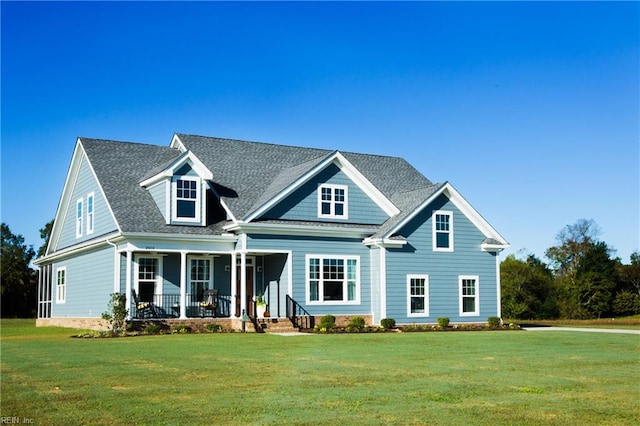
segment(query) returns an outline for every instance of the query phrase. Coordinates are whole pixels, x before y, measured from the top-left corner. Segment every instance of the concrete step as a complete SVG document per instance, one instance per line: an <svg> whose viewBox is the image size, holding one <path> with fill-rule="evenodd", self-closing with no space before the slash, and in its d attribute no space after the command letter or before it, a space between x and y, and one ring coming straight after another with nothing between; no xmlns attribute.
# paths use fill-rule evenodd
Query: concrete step
<svg viewBox="0 0 640 426"><path fill-rule="evenodd" d="M290 321L286 318L266 318L264 319L258 319L257 322L258 328L265 332L270 333L282 333L297 332L300 330L298 328L293 326Z"/></svg>

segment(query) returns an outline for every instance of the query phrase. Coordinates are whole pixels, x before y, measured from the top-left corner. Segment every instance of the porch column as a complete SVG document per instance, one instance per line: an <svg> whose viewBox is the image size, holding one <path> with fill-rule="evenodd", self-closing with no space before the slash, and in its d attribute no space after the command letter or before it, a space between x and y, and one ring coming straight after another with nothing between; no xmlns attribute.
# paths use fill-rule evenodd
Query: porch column
<svg viewBox="0 0 640 426"><path fill-rule="evenodd" d="M241 289L240 293L241 301L241 316L243 311L247 314L247 302L246 279L246 252L243 251L239 254L241 255L240 260L240 285Z"/></svg>
<svg viewBox="0 0 640 426"><path fill-rule="evenodd" d="M132 253L129 249L126 252L126 265L125 269L126 271L125 288L126 304L128 311L127 317L130 321L131 317L131 307L132 285Z"/></svg>
<svg viewBox="0 0 640 426"><path fill-rule="evenodd" d="M187 267L187 252L183 251L181 252L180 273L180 319L187 319L186 311L186 303L187 299L186 295Z"/></svg>
<svg viewBox="0 0 640 426"><path fill-rule="evenodd" d="M230 315L236 318L236 297L238 297L237 292L237 255L234 251L231 254L231 266L230 264L231 280L232 298L230 310Z"/></svg>

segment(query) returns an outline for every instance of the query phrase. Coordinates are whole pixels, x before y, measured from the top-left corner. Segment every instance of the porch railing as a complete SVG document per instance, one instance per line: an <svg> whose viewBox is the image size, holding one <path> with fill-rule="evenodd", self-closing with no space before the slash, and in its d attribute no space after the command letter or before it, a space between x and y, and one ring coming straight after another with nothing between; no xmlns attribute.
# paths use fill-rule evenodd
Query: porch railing
<svg viewBox="0 0 640 426"><path fill-rule="evenodd" d="M154 294L152 298L138 301L143 302L147 302L144 309L138 309L135 302L132 299L130 312L132 317L137 319L148 318L179 318L181 310L180 294ZM187 293L186 298L186 316L190 318L207 317L212 317L214 314L213 310L200 306L201 298L198 294ZM231 295L219 294L218 299L217 308L215 314L216 317L230 317L233 304L233 299Z"/></svg>
<svg viewBox="0 0 640 426"><path fill-rule="evenodd" d="M293 325L301 329L311 329L315 327L314 320L314 316L310 315L305 309L292 298L288 295L286 295L286 315Z"/></svg>

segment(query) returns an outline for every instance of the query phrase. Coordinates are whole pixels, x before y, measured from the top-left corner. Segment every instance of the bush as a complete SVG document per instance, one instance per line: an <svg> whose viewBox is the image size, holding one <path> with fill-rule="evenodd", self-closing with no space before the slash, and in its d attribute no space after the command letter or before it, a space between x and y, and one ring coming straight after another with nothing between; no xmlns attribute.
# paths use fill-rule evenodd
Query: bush
<svg viewBox="0 0 640 426"><path fill-rule="evenodd" d="M208 332L215 333L215 332L219 333L223 331L223 328L221 324L210 323L205 325Z"/></svg>
<svg viewBox="0 0 640 426"><path fill-rule="evenodd" d="M640 295L632 293L628 291L623 291L617 294L613 302L613 308L614 314L619 315L632 315L640 313Z"/></svg>
<svg viewBox="0 0 640 426"><path fill-rule="evenodd" d="M184 325L178 325L174 327L172 331L174 333L178 333L183 334L190 333L192 330L190 326Z"/></svg>
<svg viewBox="0 0 640 426"><path fill-rule="evenodd" d="M328 330L334 328L336 319L335 316L329 314L321 317L319 325L320 329L326 329Z"/></svg>
<svg viewBox="0 0 640 426"><path fill-rule="evenodd" d="M162 329L161 325L157 324L150 323L145 325L143 331L147 334L159 334Z"/></svg>
<svg viewBox="0 0 640 426"><path fill-rule="evenodd" d="M348 331L359 331L365 328L365 320L364 318L359 316L354 316L350 321L347 327Z"/></svg>
<svg viewBox="0 0 640 426"><path fill-rule="evenodd" d="M395 319L391 318L383 318L380 323L382 327L386 330L387 330L391 329L395 327L396 323Z"/></svg>
<svg viewBox="0 0 640 426"><path fill-rule="evenodd" d="M126 295L121 293L113 293L108 304L109 312L102 312L102 318L106 320L110 324L111 330L114 334L124 333L126 325L126 317L128 313L128 309L126 307Z"/></svg>
<svg viewBox="0 0 640 426"><path fill-rule="evenodd" d="M437 323L439 327L444 328L448 326L450 322L450 319L447 317L439 317L441 318L437 318Z"/></svg>
<svg viewBox="0 0 640 426"><path fill-rule="evenodd" d="M491 316L493 317L489 317L487 322L490 328L499 328L500 326L501 321L499 317Z"/></svg>

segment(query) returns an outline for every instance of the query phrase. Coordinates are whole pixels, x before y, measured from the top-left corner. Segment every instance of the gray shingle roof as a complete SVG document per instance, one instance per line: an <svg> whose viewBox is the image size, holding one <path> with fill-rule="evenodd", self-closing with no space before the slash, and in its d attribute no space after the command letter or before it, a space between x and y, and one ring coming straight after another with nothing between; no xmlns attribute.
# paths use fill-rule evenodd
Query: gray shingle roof
<svg viewBox="0 0 640 426"><path fill-rule="evenodd" d="M236 218L241 218L262 205L335 152L330 150L280 145L182 134L177 134L183 145L200 159L213 175L213 182L224 201ZM175 226L167 224L148 191L138 185L141 181L159 172L181 154L177 149L153 145L84 138L80 138L84 148L123 232L202 234L221 233L224 222L205 227ZM390 219L382 226L377 234L382 235L405 217L440 186L433 184L402 158L343 152L343 156L357 168L371 183L400 209L401 213Z"/></svg>

